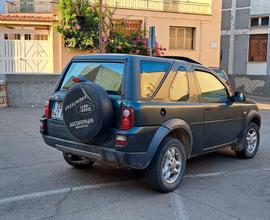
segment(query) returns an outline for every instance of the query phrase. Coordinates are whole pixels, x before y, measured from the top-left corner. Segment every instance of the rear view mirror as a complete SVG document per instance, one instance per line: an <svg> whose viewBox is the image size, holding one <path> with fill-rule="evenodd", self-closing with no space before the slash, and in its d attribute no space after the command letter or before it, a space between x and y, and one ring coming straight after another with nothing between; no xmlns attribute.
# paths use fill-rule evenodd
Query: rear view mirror
<svg viewBox="0 0 270 220"><path fill-rule="evenodd" d="M233 97L234 101L240 102L244 102L246 99L246 95L242 92L237 91L236 93L235 91L234 98Z"/></svg>

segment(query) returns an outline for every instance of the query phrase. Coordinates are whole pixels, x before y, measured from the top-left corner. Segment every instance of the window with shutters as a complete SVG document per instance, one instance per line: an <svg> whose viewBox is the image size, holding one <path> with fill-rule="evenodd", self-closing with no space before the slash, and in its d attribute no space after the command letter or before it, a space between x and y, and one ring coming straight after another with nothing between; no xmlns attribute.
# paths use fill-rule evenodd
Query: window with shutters
<svg viewBox="0 0 270 220"><path fill-rule="evenodd" d="M113 23L114 27L113 27L116 32L124 34L125 36L129 36L132 32L133 33L141 32L142 28L142 20L138 20L122 19L113 19Z"/></svg>
<svg viewBox="0 0 270 220"><path fill-rule="evenodd" d="M267 47L268 35L266 34L260 34L256 35L250 35L249 42L249 61L257 61L266 62L267 60Z"/></svg>
<svg viewBox="0 0 270 220"><path fill-rule="evenodd" d="M187 27L170 27L170 31L169 36L170 40L169 45L170 49L194 49L194 36L195 28Z"/></svg>

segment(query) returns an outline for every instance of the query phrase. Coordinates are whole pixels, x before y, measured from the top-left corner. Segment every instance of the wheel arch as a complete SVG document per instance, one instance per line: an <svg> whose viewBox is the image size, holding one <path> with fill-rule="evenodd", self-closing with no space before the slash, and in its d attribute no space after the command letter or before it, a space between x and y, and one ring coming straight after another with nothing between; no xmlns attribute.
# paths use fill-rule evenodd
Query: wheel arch
<svg viewBox="0 0 270 220"><path fill-rule="evenodd" d="M258 125L258 126L260 130L261 124L261 117L259 113L255 110L251 110L248 114L245 121L244 127L238 139L238 140L234 146L232 146L232 149L235 151L241 151L243 149L244 145L244 140L246 132L247 126L252 122Z"/></svg>
<svg viewBox="0 0 270 220"><path fill-rule="evenodd" d="M246 119L246 126L247 126L252 122L258 125L259 128L261 128L261 118L260 114L256 111L255 110L251 110L248 114L247 118Z"/></svg>
<svg viewBox="0 0 270 220"><path fill-rule="evenodd" d="M147 160L145 163L145 168L147 167L152 160L161 143L166 137L171 136L176 138L182 142L185 147L186 155L188 159L191 155L193 142L193 137L191 129L187 122L181 119L171 119L162 124L155 134L149 146L147 153Z"/></svg>

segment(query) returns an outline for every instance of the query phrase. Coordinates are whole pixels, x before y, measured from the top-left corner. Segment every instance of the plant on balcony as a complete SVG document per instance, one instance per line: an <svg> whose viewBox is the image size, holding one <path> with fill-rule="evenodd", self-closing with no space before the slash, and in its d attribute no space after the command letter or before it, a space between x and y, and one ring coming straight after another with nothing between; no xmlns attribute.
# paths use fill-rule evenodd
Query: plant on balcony
<svg viewBox="0 0 270 220"><path fill-rule="evenodd" d="M137 29L133 29L130 20L128 20L122 19L120 28L113 28L106 42L106 49L108 52L115 53L124 53L133 54L148 55L150 54L150 50L148 48L148 43L147 32L145 26L143 31ZM154 56L158 56L163 55L166 49L161 47L156 41L155 43L155 48L153 48L153 54Z"/></svg>
<svg viewBox="0 0 270 220"><path fill-rule="evenodd" d="M64 41L64 46L71 49L79 49L83 51L97 52L99 45L99 6L98 2L90 3L89 0L60 0L59 5L61 13L61 22L57 24L56 28L59 33L63 35ZM114 29L114 24L112 19L114 11L105 6L104 6L102 11L103 11L104 24L102 32L103 43L105 44L106 52L111 53L123 53L134 54L149 55L148 42L146 35L146 31L134 31L127 34L118 30ZM163 54L163 50L156 42L156 46L153 50L154 56L159 56ZM128 27L129 25L127 20L123 19L123 26Z"/></svg>
<svg viewBox="0 0 270 220"><path fill-rule="evenodd" d="M150 54L150 50L148 48L148 38L142 33L144 32L138 32L132 33L128 36L125 35L121 33L115 32L111 32L110 37L109 37L107 42L106 43L106 48L107 52L114 53L122 53L133 54L144 55L148 55ZM167 49L160 47L156 41L155 47L153 50L153 54L154 56L158 56L163 55L163 49L164 51Z"/></svg>
<svg viewBox="0 0 270 220"><path fill-rule="evenodd" d="M68 48L73 48L83 50L97 51L99 40L99 6L98 2L91 3L87 0L60 0L59 4L61 15L61 23L57 24L56 28L59 33L63 35L64 39L64 46ZM110 29L109 25L112 23L111 18L112 20L113 11L109 10L105 5L103 8L103 17L106 22L104 22L103 33L106 33Z"/></svg>

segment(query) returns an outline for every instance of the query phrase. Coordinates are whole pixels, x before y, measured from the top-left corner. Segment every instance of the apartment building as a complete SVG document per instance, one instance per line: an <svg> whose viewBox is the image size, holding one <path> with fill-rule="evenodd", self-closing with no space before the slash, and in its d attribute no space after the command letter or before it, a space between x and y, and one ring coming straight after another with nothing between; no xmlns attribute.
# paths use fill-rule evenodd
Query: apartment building
<svg viewBox="0 0 270 220"><path fill-rule="evenodd" d="M222 5L222 15L221 60L221 67L231 74L264 75L270 75L270 27L269 23L270 9L270 4L269 0L223 0Z"/></svg>
<svg viewBox="0 0 270 220"><path fill-rule="evenodd" d="M157 42L166 50L165 55L170 55L187 56L209 66L219 66L220 58L220 41L221 19L221 0L132 0L104 0L105 4L113 8L117 8L114 17L115 22L125 19L136 25L141 29L145 27L155 26ZM0 14L0 68L5 72L60 72L72 56L77 54L88 53L74 50L67 50L63 45L63 40L53 28L53 24L60 19L57 7L57 2L53 2L49 0L14 0L6 3L5 14Z"/></svg>

